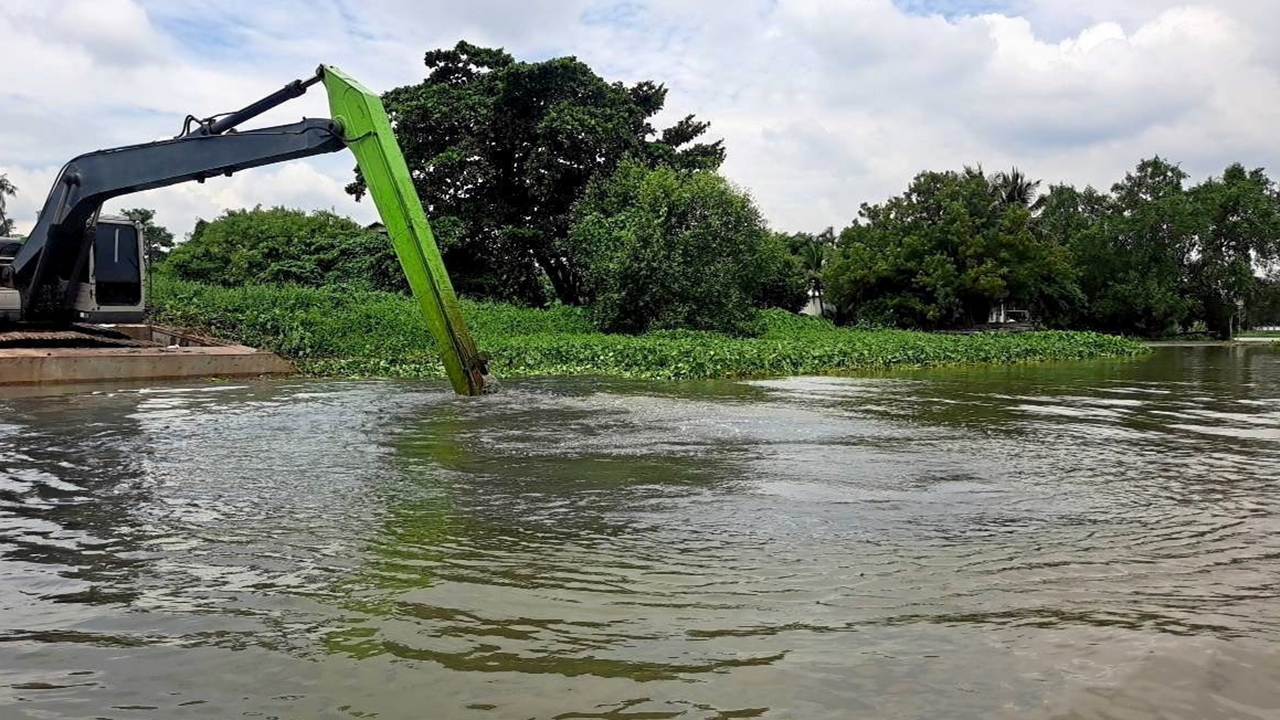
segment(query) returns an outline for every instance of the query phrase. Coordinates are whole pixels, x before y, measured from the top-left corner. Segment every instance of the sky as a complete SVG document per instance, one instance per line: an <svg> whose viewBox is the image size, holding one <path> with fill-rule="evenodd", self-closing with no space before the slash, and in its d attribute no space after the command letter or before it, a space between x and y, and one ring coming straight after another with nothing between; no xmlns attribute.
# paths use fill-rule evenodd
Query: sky
<svg viewBox="0 0 1280 720"><path fill-rule="evenodd" d="M1179 163L1195 180L1218 174L1232 161L1275 170L1280 153L1280 1L1267 0L468 0L5 0L0 5L0 170L20 189L7 211L27 232L59 168L79 153L175 136L188 113L201 117L236 109L325 64L334 64L377 92L422 81L424 51L466 41L505 49L523 60L575 55L609 80L660 82L670 89L662 124L691 113L712 123L708 136L726 143L725 175L752 194L773 228L790 232L847 226L863 202L879 202L903 191L915 173L980 164L989 171L1016 166L1035 179L1107 187L1143 159L1157 154ZM182 237L199 218L211 219L227 209L259 205L333 210L367 223L377 219L371 201L355 202L342 190L352 177L353 158L341 153L120 198L105 209L153 207L158 221ZM259 119L259 125L328 115L322 92L314 92Z"/></svg>

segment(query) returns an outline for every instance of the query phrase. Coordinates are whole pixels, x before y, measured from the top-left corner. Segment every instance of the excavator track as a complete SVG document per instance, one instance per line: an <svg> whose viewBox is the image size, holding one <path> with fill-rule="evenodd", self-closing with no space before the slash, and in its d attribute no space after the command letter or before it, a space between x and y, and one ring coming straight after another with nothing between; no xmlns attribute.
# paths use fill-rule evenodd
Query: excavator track
<svg viewBox="0 0 1280 720"><path fill-rule="evenodd" d="M128 335L99 328L73 325L71 328L34 330L30 329L4 331L0 331L0 348L27 348L34 349L57 348L107 348L122 347L133 348L156 347L158 343L133 339Z"/></svg>

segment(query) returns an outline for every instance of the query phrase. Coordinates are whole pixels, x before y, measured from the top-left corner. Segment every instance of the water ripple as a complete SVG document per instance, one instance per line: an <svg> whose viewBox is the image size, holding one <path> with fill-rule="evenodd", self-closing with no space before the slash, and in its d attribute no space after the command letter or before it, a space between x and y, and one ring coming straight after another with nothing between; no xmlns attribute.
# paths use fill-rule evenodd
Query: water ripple
<svg viewBox="0 0 1280 720"><path fill-rule="evenodd" d="M1280 362L1264 348L1244 354L1195 349L1129 361L730 383L662 384L584 380L511 383L503 395L463 401L432 384L312 382L217 384L0 398L0 717L222 717L246 714L317 717L733 718L738 717L1262 717L1279 707L1280 644Z"/></svg>

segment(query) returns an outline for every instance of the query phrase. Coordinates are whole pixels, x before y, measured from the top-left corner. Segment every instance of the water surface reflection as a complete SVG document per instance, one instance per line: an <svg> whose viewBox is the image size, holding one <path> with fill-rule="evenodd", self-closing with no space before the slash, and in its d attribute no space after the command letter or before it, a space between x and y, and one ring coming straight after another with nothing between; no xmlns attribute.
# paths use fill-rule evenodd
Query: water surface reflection
<svg viewBox="0 0 1280 720"><path fill-rule="evenodd" d="M0 717L475 717L606 718L865 717L1224 718L1280 716L1280 472L1280 357L1265 348L1167 350L1140 360L727 383L652 384L578 379L510 383L502 396L460 401L435 384L306 382L219 384L0 397Z"/></svg>

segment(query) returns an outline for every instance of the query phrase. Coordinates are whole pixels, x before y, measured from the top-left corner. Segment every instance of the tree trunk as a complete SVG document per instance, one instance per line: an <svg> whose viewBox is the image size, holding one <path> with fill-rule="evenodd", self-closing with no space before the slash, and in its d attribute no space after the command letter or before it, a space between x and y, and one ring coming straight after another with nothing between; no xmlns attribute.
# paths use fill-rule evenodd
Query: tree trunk
<svg viewBox="0 0 1280 720"><path fill-rule="evenodd" d="M534 253L539 265L544 269L554 288L559 301L567 305L582 305L584 301L581 284L576 272L562 258L545 256L541 253Z"/></svg>

